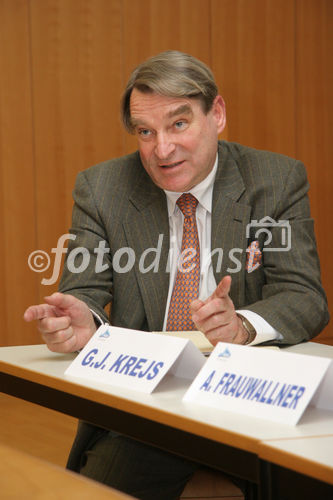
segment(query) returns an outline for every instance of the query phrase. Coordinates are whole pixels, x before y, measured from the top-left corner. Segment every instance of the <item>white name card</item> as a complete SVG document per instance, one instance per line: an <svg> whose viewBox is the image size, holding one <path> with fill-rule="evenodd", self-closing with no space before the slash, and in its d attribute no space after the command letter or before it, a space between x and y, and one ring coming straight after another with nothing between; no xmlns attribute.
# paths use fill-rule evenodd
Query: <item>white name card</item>
<svg viewBox="0 0 333 500"><path fill-rule="evenodd" d="M210 357L197 376L184 396L184 401L191 401L199 404L292 425L296 425L322 380L333 360L325 358L298 354L262 348L248 347L225 343L218 343ZM331 378L330 389L332 391L333 380ZM325 381L328 388L328 383L325 376Z"/></svg>
<svg viewBox="0 0 333 500"><path fill-rule="evenodd" d="M151 393L162 379L168 372L178 377L193 380L203 365L206 359L190 340L172 337L167 337L152 333L102 325L67 369L64 374L84 379L99 381L105 384L125 387L133 390Z"/></svg>

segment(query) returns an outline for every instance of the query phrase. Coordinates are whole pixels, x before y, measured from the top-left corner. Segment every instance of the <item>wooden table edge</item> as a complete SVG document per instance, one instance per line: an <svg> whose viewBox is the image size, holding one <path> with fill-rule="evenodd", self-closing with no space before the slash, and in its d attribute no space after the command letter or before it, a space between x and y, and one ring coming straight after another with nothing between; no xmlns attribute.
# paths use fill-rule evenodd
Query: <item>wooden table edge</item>
<svg viewBox="0 0 333 500"><path fill-rule="evenodd" d="M39 373L29 369L8 363L4 361L0 361L0 377L2 373L16 377L82 398L91 401L118 409L122 411L131 413L148 420L152 420L159 423L169 426L224 444L252 453L256 454L258 449L259 440L255 439L250 436L239 435L232 431L226 431L218 427L191 419L187 416L176 415L172 413L145 405L140 402L132 401L122 397L104 392L77 384L69 380L65 380L45 374Z"/></svg>
<svg viewBox="0 0 333 500"><path fill-rule="evenodd" d="M333 485L333 467L321 464L318 463L310 458L301 457L297 454L287 451L275 448L273 443L269 443L262 441L259 446L259 458L285 468L290 469L301 474L309 476L327 483ZM318 438L318 436L309 436L305 437L295 438L295 440L302 439ZM274 440L280 442L284 439ZM325 437L324 435L319 437Z"/></svg>

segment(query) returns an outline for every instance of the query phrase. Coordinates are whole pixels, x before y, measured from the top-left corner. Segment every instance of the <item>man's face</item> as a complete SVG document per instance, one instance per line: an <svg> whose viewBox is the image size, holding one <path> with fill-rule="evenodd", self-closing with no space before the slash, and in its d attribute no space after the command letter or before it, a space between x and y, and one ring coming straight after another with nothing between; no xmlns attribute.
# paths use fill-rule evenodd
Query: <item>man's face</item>
<svg viewBox="0 0 333 500"><path fill-rule="evenodd" d="M130 111L133 127L138 139L138 144L141 160L145 169L155 184L163 189L178 192L186 192L202 181L212 169L216 158L218 134L223 130L225 123L224 103L220 96L216 97L212 108L206 115L203 111L201 104L197 99L189 98L176 98L163 96L153 93L143 93L133 88L130 101Z"/></svg>

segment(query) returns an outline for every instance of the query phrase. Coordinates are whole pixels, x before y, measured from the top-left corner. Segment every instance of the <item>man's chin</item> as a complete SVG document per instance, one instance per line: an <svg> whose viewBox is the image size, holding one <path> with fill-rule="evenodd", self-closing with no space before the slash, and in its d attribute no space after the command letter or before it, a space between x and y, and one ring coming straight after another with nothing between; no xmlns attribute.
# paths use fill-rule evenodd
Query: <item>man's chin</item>
<svg viewBox="0 0 333 500"><path fill-rule="evenodd" d="M183 193L189 191L194 185L194 180L189 173L184 167L183 165L175 166L158 166L155 170L151 176L152 181L159 187L164 190Z"/></svg>
<svg viewBox="0 0 333 500"><path fill-rule="evenodd" d="M187 192L193 187L190 183L186 182L172 181L168 180L170 181L163 181L159 183L159 187L164 190L173 192L182 193Z"/></svg>

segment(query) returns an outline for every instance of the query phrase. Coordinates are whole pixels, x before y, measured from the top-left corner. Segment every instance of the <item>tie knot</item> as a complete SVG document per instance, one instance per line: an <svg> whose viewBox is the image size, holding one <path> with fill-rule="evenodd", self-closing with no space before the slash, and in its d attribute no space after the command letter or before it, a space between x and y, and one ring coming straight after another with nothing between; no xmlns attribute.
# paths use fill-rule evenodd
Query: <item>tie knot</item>
<svg viewBox="0 0 333 500"><path fill-rule="evenodd" d="M190 193L183 193L178 199L176 203L179 207L185 217L190 217L195 216L196 208L198 204L198 200Z"/></svg>

